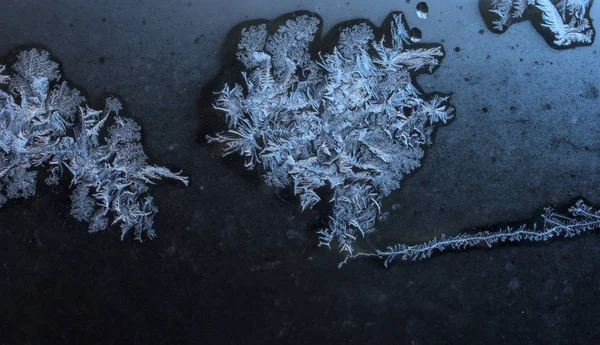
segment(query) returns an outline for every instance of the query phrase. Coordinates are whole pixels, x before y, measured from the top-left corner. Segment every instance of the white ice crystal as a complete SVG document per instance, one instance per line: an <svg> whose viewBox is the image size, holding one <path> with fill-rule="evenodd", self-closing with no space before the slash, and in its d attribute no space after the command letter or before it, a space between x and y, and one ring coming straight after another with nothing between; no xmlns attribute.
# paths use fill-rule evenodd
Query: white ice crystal
<svg viewBox="0 0 600 345"><path fill-rule="evenodd" d="M523 17L526 10L530 8L533 16L539 17L542 27L550 31L554 37L553 44L559 47L568 47L578 44L591 44L593 39L594 31L588 18L586 17L592 2L588 0L491 0L490 12L496 15L492 22L494 29L501 32L505 31L511 24L515 20L519 20Z"/></svg>
<svg viewBox="0 0 600 345"><path fill-rule="evenodd" d="M237 153L243 156L249 169L260 168L267 184L279 188L292 186L295 194L299 196L302 209L310 208L321 201L318 190L323 187L331 188L333 208L328 227L320 232L320 245L330 246L334 240L347 255L352 255L355 240L373 231L383 198L398 188L403 177L420 165L424 145L429 144L434 124L451 120L453 110L447 103L447 97L440 96L424 97L411 79L417 72L433 70L444 55L441 46L412 47L402 14L395 14L392 19L390 36L377 41L369 24L359 24L341 30L339 40L332 52L322 53L315 60L309 52L309 45L314 39L320 21L314 16L302 15L289 20L269 36L266 25L253 26L244 30L238 46L238 59L246 68L242 73L244 84L226 85L219 93L214 106L227 118L228 129L208 138L209 142L222 143L224 155Z"/></svg>
<svg viewBox="0 0 600 345"><path fill-rule="evenodd" d="M107 98L104 110L95 110L84 104L85 100L76 89L70 88L66 82L59 83L60 75L57 63L50 59L48 52L34 49L21 52L11 69L11 76L1 75L0 82L7 84L7 88L0 90L0 207L7 199L34 196L37 172L36 167L47 166L49 171L47 184L55 184L65 175L70 176L73 188L71 213L77 220L89 222L91 232L107 229L109 210L115 215L112 223L120 223L123 236L133 229L136 239L141 240L144 233L150 238L154 238L153 217L157 210L147 192L148 184L165 177L179 180L187 185L187 178L161 167L149 166L140 141L140 127L133 120L120 117L121 104L116 98ZM111 115L115 116L113 125L108 129L108 137L101 138L100 133ZM0 65L0 72L4 71L4 67Z"/></svg>

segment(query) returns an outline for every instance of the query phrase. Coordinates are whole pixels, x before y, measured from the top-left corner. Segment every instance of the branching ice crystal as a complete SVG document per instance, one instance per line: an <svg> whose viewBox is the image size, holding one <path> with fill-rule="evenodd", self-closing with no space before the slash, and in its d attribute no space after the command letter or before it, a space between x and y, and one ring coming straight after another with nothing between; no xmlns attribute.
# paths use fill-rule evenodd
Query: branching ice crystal
<svg viewBox="0 0 600 345"><path fill-rule="evenodd" d="M289 20L270 36L265 24L246 28L239 43L237 58L244 65L243 84L227 85L219 92L214 106L225 115L229 129L208 138L209 142L222 143L224 155L238 153L244 157L248 169L260 168L267 184L279 188L291 186L300 199L302 209L310 208L322 200L317 190L325 186L332 190L333 211L327 228L320 231L320 245L329 247L335 241L347 255L353 255L354 240L373 231L383 198L399 187L403 176L418 167L423 156L423 145L429 144L434 124L451 120L453 111L444 96L425 97L411 80L416 73L424 71L432 72L444 54L441 46L415 47L411 43L402 14L395 14L391 23L391 36L377 41L371 27L365 23L342 29L336 46L331 53L320 53L316 59L309 52L309 45L315 38L319 22L315 16L302 15Z"/></svg>
<svg viewBox="0 0 600 345"><path fill-rule="evenodd" d="M140 141L140 127L133 120L120 117L121 104L116 98L107 98L104 110L95 110L86 105L82 106L85 100L76 89L71 89L65 81L59 83L60 75L57 63L50 59L48 52L34 49L21 52L13 66L11 75L0 74L0 81L8 87L0 90L0 207L7 199L22 197L26 198L35 194L37 167L47 165L49 172L46 184L57 184L67 169L73 186L71 214L78 220L90 223L89 230L93 232L107 229L109 212L115 215L112 224L119 223L122 231L122 239L132 228L138 241L144 233L149 238L154 238L153 217L157 211L151 196L147 195L148 185L164 177L178 180L187 185L188 179L163 167L149 166ZM100 134L112 114L115 122L108 129L108 136L101 139ZM0 66L0 73L6 69Z"/></svg>
<svg viewBox="0 0 600 345"><path fill-rule="evenodd" d="M591 4L590 0L491 0L491 6L489 11L496 15L492 22L493 27L496 31L503 32L510 26L512 22L522 19L527 9L530 8L532 18L539 18L542 27L546 28L553 34L553 44L559 47L568 47L577 44L591 44L593 39L594 31L587 16Z"/></svg>
<svg viewBox="0 0 600 345"><path fill-rule="evenodd" d="M581 200L569 208L570 215L566 216L557 213L551 208L546 208L543 217L543 223L540 230L535 223L532 228L522 225L517 228L508 227L498 231L487 231L470 234L466 233L451 237L442 236L421 244L414 245L398 244L389 247L385 250L374 253L357 253L352 257L375 256L382 258L386 267L397 258L416 261L427 259L435 252L440 252L448 249L453 250L462 250L485 243L490 248L494 243L501 242L540 241L546 241L555 237L571 237L587 231L591 231L600 228L600 210L595 210ZM341 267L347 260L340 263Z"/></svg>

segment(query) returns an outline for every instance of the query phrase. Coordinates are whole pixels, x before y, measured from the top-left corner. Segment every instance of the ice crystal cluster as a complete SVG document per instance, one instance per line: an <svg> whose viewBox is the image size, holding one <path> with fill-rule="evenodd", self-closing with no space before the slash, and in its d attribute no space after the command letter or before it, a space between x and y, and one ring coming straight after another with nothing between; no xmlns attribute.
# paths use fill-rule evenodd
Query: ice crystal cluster
<svg viewBox="0 0 600 345"><path fill-rule="evenodd" d="M435 252L440 252L448 249L453 250L462 250L482 244L490 247L496 242L545 241L555 237L571 237L589 231L600 229L600 210L594 209L581 200L569 208L569 215L557 214L553 208L546 208L542 217L543 221L540 230L535 223L531 229L524 225L517 228L508 227L498 231L485 231L472 234L466 233L451 237L442 236L421 244L414 245L398 244L389 247L385 250L378 250L374 253L357 253L353 257L372 256L377 256L383 259L386 267L397 258L405 260L423 260L428 258ZM347 262L343 261L340 266Z"/></svg>
<svg viewBox="0 0 600 345"><path fill-rule="evenodd" d="M538 15L541 22L541 26L548 29L552 34L554 38L553 43L559 47L567 47L576 44L591 44L593 39L594 31L588 18L586 17L591 5L591 0L492 0L490 11L497 16L492 22L495 30L503 32L510 26L513 21L519 20L523 17L526 10L531 7L533 17Z"/></svg>
<svg viewBox="0 0 600 345"><path fill-rule="evenodd" d="M144 233L149 239L155 237L153 218L157 210L148 192L148 185L162 178L172 178L187 184L187 178L162 167L148 165L140 140L140 127L133 120L118 116L122 106L116 98L108 98L104 110L96 110L89 107L78 90L69 87L65 81L61 82L58 64L50 59L48 52L34 49L21 52L12 66L10 75L4 74L5 67L0 65L0 82L4 84L0 91L0 208L7 199L34 196L39 166L48 167L47 185L57 184L62 177L70 177L72 190L71 215L79 221L89 222L89 232L106 229L109 223L109 215L113 215L112 224L119 223L122 232L121 239L132 230L136 239L141 240ZM106 138L99 135L112 115L114 124L108 128Z"/></svg>
<svg viewBox="0 0 600 345"><path fill-rule="evenodd" d="M402 14L394 14L389 35L377 41L372 28L365 23L342 29L333 52L321 53L316 58L309 53L309 46L315 37L320 22L315 16L303 15L290 19L270 35L265 24L244 29L238 48L237 58L244 65L243 84L227 85L218 93L215 106L227 119L228 129L207 140L223 144L223 155L238 153L245 157L245 166L250 169L260 169L267 184L279 188L291 186L300 199L302 209L310 208L321 201L318 190L324 187L332 191L332 212L327 228L320 231L320 245L329 246L335 241L347 255L352 255L354 240L373 231L383 198L398 188L403 177L420 165L424 145L429 144L434 124L447 122L452 116L453 109L447 104L447 97L438 96L424 97L410 78L418 72L434 70L444 53L441 46L413 47Z"/></svg>

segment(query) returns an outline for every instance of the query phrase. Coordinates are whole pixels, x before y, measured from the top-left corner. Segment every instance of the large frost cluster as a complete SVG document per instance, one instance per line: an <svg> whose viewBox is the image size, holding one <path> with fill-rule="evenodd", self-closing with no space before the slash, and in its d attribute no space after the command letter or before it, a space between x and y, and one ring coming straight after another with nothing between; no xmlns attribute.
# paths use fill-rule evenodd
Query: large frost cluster
<svg viewBox="0 0 600 345"><path fill-rule="evenodd" d="M0 207L10 198L26 198L34 195L39 167L44 166L48 168L47 184L57 184L63 176L70 176L72 189L72 204L71 213L77 220L88 222L90 232L106 229L109 224L109 214L114 215L112 224L119 223L123 237L133 229L136 239L141 240L144 233L149 239L155 237L153 218L157 210L148 192L148 185L164 177L178 180L187 185L187 178L162 167L148 165L146 156L140 141L140 127L133 120L118 116L122 106L116 98L108 98L104 110L95 110L84 104L85 100L78 90L69 87L61 78L57 63L50 59L48 52L33 49L21 52L12 66L10 75L4 74L5 67L0 65L0 82L4 84L0 89ZM104 138L100 134L112 115L115 121Z"/></svg>
<svg viewBox="0 0 600 345"><path fill-rule="evenodd" d="M587 16L591 4L591 0L491 0L491 5L490 12L494 13L496 17L492 22L494 29L500 32L504 32L513 22L521 19L528 9L531 13L532 18L538 18L541 22L541 26L547 29L552 33L554 46L563 47L569 47L578 44L591 44L593 39L594 31Z"/></svg>
<svg viewBox="0 0 600 345"><path fill-rule="evenodd" d="M330 246L334 240L347 255L352 256L354 240L373 231L380 212L382 199L400 187L402 178L420 165L424 145L429 144L434 125L451 119L453 110L447 103L447 97L438 96L426 97L417 88L412 79L416 73L424 71L432 72L444 54L441 46L416 47L412 45L402 14L395 14L392 19L390 35L377 40L371 27L365 23L341 29L338 42L333 51L313 57L308 50L320 24L315 16L301 15L289 20L270 35L265 24L244 29L238 48L237 58L244 65L243 84L227 85L219 92L215 105L227 119L228 129L207 140L223 144L223 155L237 153L244 156L246 168L262 170L266 184L279 188L291 186L300 199L302 209L310 208L321 201L319 189L331 188L332 213L327 228L320 231L320 245Z"/></svg>

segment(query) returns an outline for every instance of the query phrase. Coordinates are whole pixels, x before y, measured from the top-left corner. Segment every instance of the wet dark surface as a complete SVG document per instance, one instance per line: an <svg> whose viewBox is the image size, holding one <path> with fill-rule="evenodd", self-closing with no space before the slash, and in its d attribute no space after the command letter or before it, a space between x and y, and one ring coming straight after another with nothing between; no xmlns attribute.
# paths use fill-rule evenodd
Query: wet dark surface
<svg viewBox="0 0 600 345"><path fill-rule="evenodd" d="M514 24L501 36L487 31L476 0L428 1L429 19L417 19L414 2L300 2L186 1L138 1L127 4L100 1L86 6L77 1L49 2L40 6L37 1L7 2L0 12L0 54L7 54L17 46L42 43L60 60L64 75L86 91L94 104L107 91L120 95L127 113L142 125L146 149L152 163L182 169L192 180L188 189L174 183L162 183L152 191L160 211L156 218L157 240L142 243L120 242L118 229L92 235L69 215L70 200L64 187L50 188L40 184L36 198L7 202L0 213L0 344L347 344L596 344L599 335L597 302L600 291L600 240L597 233L545 244L523 244L440 255L421 263L399 263L386 270L376 260L356 260L338 270L339 254L317 247L313 229L327 216L326 209L299 213L299 203L265 186L256 172L246 172L236 159L224 159L199 137L214 123L197 103L204 86L217 76L228 56L220 56L223 42L234 25L251 19L271 19L296 10L316 11L324 20L324 33L339 22L364 16L378 26L391 10L405 11L409 24L422 30L423 42L443 43L447 54L437 72L418 78L423 91L451 93L457 116L449 125L440 127L420 169L405 179L403 188L384 200L383 211L389 213L369 242L379 246L400 241L415 242L501 222L527 221L548 205L563 206L578 196L600 205L600 110L597 41L591 46L559 51L552 49L528 22ZM600 17L597 5L592 6L591 19Z"/></svg>

